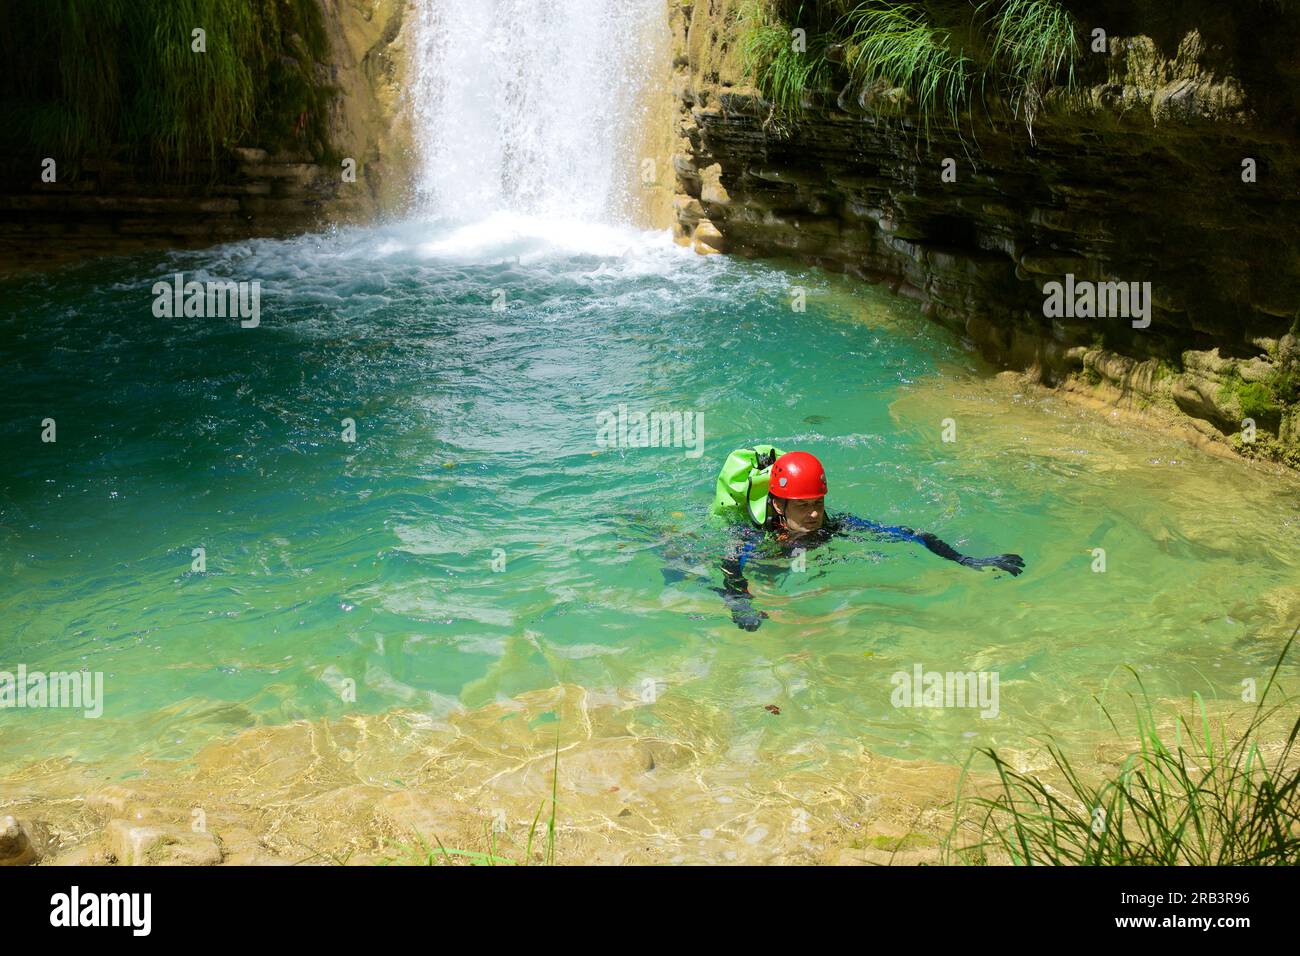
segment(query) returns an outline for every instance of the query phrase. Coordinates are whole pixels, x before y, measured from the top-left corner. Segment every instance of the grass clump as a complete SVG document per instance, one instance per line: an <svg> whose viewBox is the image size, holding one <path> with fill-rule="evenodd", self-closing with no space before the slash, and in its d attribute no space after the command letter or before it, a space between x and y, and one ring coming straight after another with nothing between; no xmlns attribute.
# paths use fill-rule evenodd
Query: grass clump
<svg viewBox="0 0 1300 956"><path fill-rule="evenodd" d="M826 37L818 32L809 36L805 27L803 38L796 34L795 28L764 0L747 0L739 9L738 19L741 29L740 52L742 68L774 110L769 122L777 117L796 119L805 113L805 94L828 87L832 78L832 67L826 56ZM796 12L794 23L798 23L804 11L802 5Z"/></svg>
<svg viewBox="0 0 1300 956"><path fill-rule="evenodd" d="M992 47L989 69L997 73L1001 85L1011 91L1013 112L1024 120L1032 142L1034 120L1041 110L1047 89L1061 77L1066 88L1074 87L1075 66L1079 51L1073 18L1054 0L1004 0L991 17Z"/></svg>
<svg viewBox="0 0 1300 956"><path fill-rule="evenodd" d="M900 94L910 101L927 127L932 116L940 113L954 126L959 126L959 114L969 108L976 69L973 60L960 49L955 50L951 33L930 23L918 7L865 2L854 8L841 20L840 27L846 49L845 65L853 80L895 101Z"/></svg>
<svg viewBox="0 0 1300 956"><path fill-rule="evenodd" d="M1013 114L1023 121L1032 139L1035 120L1042 111L1048 90L1057 85L1072 89L1079 52L1075 21L1057 0L988 0L976 7L961 3L828 0L801 4L786 17L777 11L791 7L773 0L746 0L740 15L742 66L773 106L793 119L802 115L805 92L846 81L865 88L866 99L892 111L910 107L928 133L932 121L940 120L958 130L990 88L1008 97ZM791 30L797 26L807 30L808 54L797 55L791 51Z"/></svg>
<svg viewBox="0 0 1300 956"><path fill-rule="evenodd" d="M1265 757L1258 738L1265 723L1280 712L1294 711L1294 700L1266 706L1282 664L1300 628L1285 644L1247 728L1231 746L1222 728L1216 741L1202 701L1197 694L1200 719L1196 726L1180 716L1171 742L1159 733L1143 687L1143 703L1138 706L1138 750L1127 758L1114 778L1095 783L1084 780L1058 746L1049 743L1048 751L1065 785L1053 786L1014 770L991 749L979 751L992 761L1001 786L996 796L975 798L972 803L983 811L979 843L960 852L983 859L989 850L999 851L1017 865L1295 865L1300 863L1300 764L1295 749L1300 723L1296 717L1275 756Z"/></svg>

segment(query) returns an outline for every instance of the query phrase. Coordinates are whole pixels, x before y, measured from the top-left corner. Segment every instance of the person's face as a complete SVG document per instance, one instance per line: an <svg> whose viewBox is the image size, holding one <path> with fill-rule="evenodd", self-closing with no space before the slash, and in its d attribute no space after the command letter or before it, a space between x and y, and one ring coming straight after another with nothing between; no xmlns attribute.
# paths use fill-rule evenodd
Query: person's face
<svg viewBox="0 0 1300 956"><path fill-rule="evenodd" d="M798 499L782 500L774 506L784 519L786 527L792 534L805 534L821 529L824 519L824 498L819 497L815 499Z"/></svg>

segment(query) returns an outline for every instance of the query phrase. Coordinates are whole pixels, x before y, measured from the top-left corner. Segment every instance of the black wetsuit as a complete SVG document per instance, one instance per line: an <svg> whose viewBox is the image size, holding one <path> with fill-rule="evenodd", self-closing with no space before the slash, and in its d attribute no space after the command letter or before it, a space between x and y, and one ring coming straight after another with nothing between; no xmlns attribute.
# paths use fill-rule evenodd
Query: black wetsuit
<svg viewBox="0 0 1300 956"><path fill-rule="evenodd" d="M754 608L743 568L764 541L775 541L786 556L799 548L812 549L837 537L849 537L859 540L911 541L921 544L936 555L971 568L994 567L1016 576L1024 569L1023 559L1017 554L1002 554L987 558L975 558L963 555L934 535L900 526L885 526L851 515L828 516L821 529L804 535L777 539L771 537L768 530L750 526L739 529L736 548L722 561L724 587L716 590L730 609L733 621L743 629L752 631L758 628L766 614Z"/></svg>

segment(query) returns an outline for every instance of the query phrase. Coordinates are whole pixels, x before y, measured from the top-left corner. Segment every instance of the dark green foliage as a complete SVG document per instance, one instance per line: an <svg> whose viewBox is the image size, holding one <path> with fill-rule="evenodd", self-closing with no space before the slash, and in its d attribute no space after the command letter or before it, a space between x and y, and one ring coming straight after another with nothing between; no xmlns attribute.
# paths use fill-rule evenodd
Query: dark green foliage
<svg viewBox="0 0 1300 956"><path fill-rule="evenodd" d="M1055 0L1003 0L1000 4L986 3L979 9L991 11L988 27L993 37L987 68L994 73L1003 88L1009 90L1017 113L1022 117L1032 138L1034 118L1041 110L1046 90L1060 77L1066 88L1073 87L1075 64L1079 51L1073 19Z"/></svg>
<svg viewBox="0 0 1300 956"><path fill-rule="evenodd" d="M1300 368L1278 368L1266 379L1266 384L1272 396L1281 402L1289 405L1300 401Z"/></svg>
<svg viewBox="0 0 1300 956"><path fill-rule="evenodd" d="M9 155L24 158L52 156L71 166L86 157L119 147L159 172L185 171L195 164L216 159L229 145L305 148L319 158L326 156L328 107L333 91L316 77L316 62L327 59L329 47L317 0L7 0L0 8L0 44L6 67L0 82L0 136ZM192 30L206 30L206 52L192 51Z"/></svg>

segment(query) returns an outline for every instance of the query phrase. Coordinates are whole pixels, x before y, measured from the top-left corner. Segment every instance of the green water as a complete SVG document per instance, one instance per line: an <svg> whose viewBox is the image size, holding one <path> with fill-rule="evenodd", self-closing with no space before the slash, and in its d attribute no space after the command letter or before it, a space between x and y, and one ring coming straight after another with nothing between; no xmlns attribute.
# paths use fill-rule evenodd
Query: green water
<svg viewBox="0 0 1300 956"><path fill-rule="evenodd" d="M610 231L557 240L502 221L468 229L408 225L100 262L0 283L0 443L0 669L88 669L105 673L105 715L91 720L62 711L0 710L0 763L63 755L127 767L147 756L185 758L209 740L255 725L400 708L440 715L562 682L638 694L654 686L665 701L644 703L640 720L653 729L671 698L730 716L718 749L735 756L769 747L812 754L863 745L886 754L958 759L975 743L1017 748L1044 730L1081 741L1104 724L1091 696L1129 690L1131 664L1154 696L1239 700L1242 679L1264 680L1300 607L1297 483L1198 453L1169 437L1011 391L908 302L819 273L687 253L662 237ZM772 615L755 634L736 629L711 587L726 538L704 521L715 473L728 450L760 440L816 452L829 468L831 509L932 531L970 555L1018 551L1028 566L1019 579L960 568L911 545L839 542L809 554L806 573L775 563L750 575L758 604ZM151 285L176 273L262 282L260 327L220 318L154 318ZM890 675L914 668L998 672L999 715L892 707ZM597 414L618 407L703 414L703 456L672 448L598 448ZM807 290L806 312L791 309L791 286ZM40 441L44 418L56 419L57 442ZM195 547L206 549L206 572L190 571ZM1106 549L1106 573L1093 572L1093 548ZM958 441L941 441L943 419L954 419ZM345 417L356 421L355 443L340 439ZM339 692L355 680L355 704Z"/></svg>

